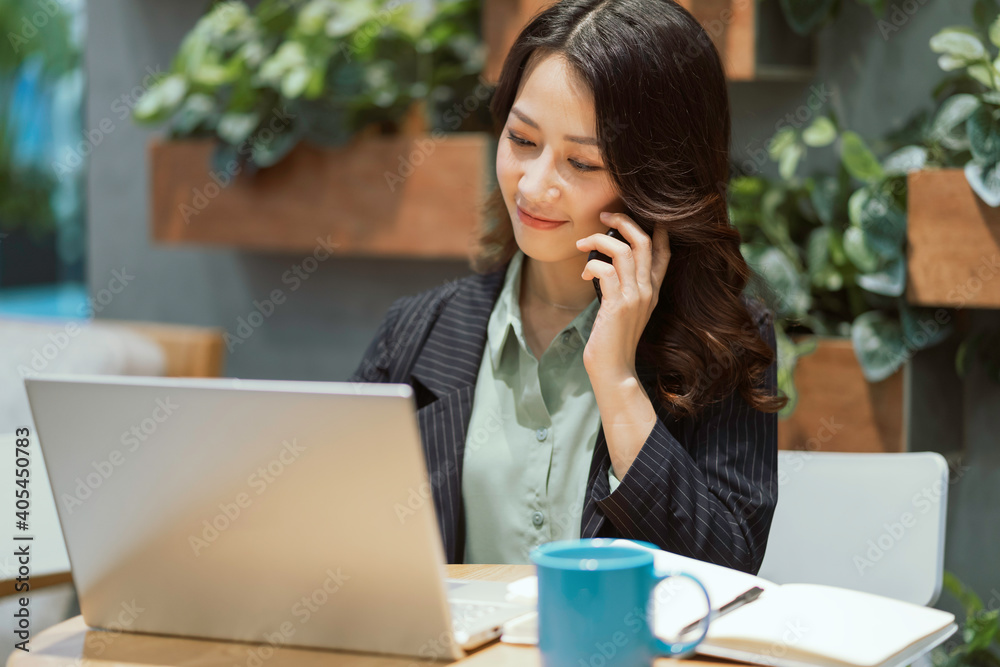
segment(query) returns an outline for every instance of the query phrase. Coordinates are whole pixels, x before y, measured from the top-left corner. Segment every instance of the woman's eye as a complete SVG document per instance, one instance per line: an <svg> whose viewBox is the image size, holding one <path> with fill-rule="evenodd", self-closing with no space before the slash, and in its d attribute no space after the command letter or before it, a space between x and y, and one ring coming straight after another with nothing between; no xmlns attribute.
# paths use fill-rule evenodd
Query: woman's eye
<svg viewBox="0 0 1000 667"><path fill-rule="evenodd" d="M569 160L575 167L581 171L595 171L599 169L599 167L590 166L579 163L573 160Z"/></svg>
<svg viewBox="0 0 1000 667"><path fill-rule="evenodd" d="M524 146L531 145L531 142L528 141L515 136L512 134L508 133L508 138L512 141L517 145Z"/></svg>
<svg viewBox="0 0 1000 667"><path fill-rule="evenodd" d="M585 165L574 160L568 160L574 167L580 171L587 172L599 170L600 167ZM509 132L507 136L515 145L522 146L531 146L533 143L518 137Z"/></svg>

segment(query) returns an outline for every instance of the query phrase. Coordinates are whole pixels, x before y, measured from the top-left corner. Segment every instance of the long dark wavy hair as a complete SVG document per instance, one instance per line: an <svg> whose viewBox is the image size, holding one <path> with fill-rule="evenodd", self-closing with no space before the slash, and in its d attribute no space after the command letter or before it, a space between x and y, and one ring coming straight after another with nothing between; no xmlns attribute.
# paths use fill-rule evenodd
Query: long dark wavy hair
<svg viewBox="0 0 1000 667"><path fill-rule="evenodd" d="M740 233L729 221L727 202L729 171L730 117L727 84L719 54L699 21L673 0L562 0L539 13L522 29L506 58L489 106L496 135L499 139L530 58L551 54L563 57L588 84L594 98L598 144L606 166L630 215L652 239L654 225L663 225L669 232L671 257L655 309L636 349L636 359L654 367L659 398L675 417L696 417L706 406L738 391L757 410L776 413L789 399L769 393L762 380L776 355L761 335L750 310L741 297L754 274L740 253ZM502 193L497 186L482 206L488 223L479 235L471 269L480 274L496 271L512 258L518 248Z"/></svg>

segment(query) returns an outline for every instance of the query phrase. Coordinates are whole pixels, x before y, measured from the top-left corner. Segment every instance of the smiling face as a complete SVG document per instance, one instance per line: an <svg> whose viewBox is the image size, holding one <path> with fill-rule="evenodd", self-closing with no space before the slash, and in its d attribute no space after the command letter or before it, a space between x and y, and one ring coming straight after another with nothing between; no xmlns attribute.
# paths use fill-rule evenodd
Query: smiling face
<svg viewBox="0 0 1000 667"><path fill-rule="evenodd" d="M496 158L497 180L509 213L518 246L530 257L552 262L587 256L575 247L576 240L595 233L604 233L609 229L599 219L601 211L625 211L596 143L596 118L592 93L563 59L554 55L547 55L529 64L520 82L514 103L501 135ZM524 224L518 213L518 207L543 218L567 222L547 230Z"/></svg>

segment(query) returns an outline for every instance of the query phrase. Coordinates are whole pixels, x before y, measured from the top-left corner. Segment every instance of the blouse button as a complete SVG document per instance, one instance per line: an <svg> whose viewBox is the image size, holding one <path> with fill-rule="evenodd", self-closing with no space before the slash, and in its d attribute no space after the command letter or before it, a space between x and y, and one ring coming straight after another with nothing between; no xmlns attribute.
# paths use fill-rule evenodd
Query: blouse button
<svg viewBox="0 0 1000 667"><path fill-rule="evenodd" d="M544 517L543 513L539 511L535 511L532 515L532 522L536 527L540 527L544 521Z"/></svg>
<svg viewBox="0 0 1000 667"><path fill-rule="evenodd" d="M536 429L536 437L538 441L542 441L546 439L548 432L547 428L543 428Z"/></svg>

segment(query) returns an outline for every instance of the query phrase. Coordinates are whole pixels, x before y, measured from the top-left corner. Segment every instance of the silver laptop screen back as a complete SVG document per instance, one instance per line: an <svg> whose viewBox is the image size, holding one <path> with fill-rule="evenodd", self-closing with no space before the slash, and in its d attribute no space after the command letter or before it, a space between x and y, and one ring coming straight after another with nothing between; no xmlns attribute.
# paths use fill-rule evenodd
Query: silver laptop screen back
<svg viewBox="0 0 1000 667"><path fill-rule="evenodd" d="M132 615L126 630L247 641L269 641L281 636L285 644L436 657L459 657L446 640L450 626L444 582L444 559L415 416L412 390L408 385L94 376L38 376L25 382L63 531L85 622L92 627L121 627L121 618Z"/></svg>

